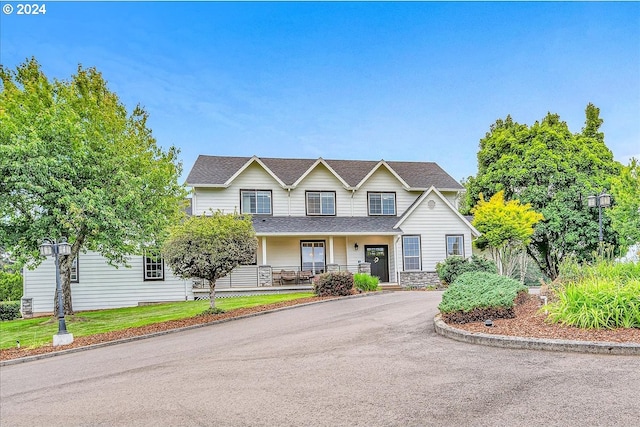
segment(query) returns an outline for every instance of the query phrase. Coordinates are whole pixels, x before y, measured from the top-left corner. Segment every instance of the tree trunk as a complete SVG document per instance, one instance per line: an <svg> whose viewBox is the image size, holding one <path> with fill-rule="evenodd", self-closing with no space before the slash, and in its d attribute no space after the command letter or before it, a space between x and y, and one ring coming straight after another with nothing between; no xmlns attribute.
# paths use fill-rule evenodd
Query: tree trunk
<svg viewBox="0 0 640 427"><path fill-rule="evenodd" d="M209 280L210 292L210 307L211 309L215 309L215 287L216 281L214 280Z"/></svg>
<svg viewBox="0 0 640 427"><path fill-rule="evenodd" d="M62 257L60 259L60 268L61 282L63 294L64 302L64 315L72 315L73 313L71 288L70 283L71 268L73 261L73 254L68 256ZM57 313L57 306L56 311Z"/></svg>

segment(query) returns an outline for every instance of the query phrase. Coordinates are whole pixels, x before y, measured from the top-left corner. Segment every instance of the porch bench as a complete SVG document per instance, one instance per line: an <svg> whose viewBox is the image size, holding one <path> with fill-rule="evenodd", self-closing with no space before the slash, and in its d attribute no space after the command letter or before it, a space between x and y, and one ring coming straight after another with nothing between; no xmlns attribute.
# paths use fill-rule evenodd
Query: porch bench
<svg viewBox="0 0 640 427"><path fill-rule="evenodd" d="M311 283L311 279L313 278L313 272L309 270L304 270L306 271L299 271L298 273L298 277L299 283L304 283L306 282Z"/></svg>
<svg viewBox="0 0 640 427"><path fill-rule="evenodd" d="M292 270L281 270L280 272L280 276L279 281L280 285L284 285L286 281L287 282L297 282L298 277L296 272Z"/></svg>

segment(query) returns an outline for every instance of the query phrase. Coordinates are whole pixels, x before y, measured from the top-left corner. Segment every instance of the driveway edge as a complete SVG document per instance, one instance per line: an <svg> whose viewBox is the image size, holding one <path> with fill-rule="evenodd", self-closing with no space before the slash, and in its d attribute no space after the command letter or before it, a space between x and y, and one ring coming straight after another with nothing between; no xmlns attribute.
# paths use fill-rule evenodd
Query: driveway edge
<svg viewBox="0 0 640 427"><path fill-rule="evenodd" d="M277 308L230 318L215 320L210 322L161 331L148 334L130 337L112 341L108 341L96 344L86 346L51 352L19 358L0 361L0 367L5 366L18 364L58 356L100 348L140 340L166 335L209 326L263 315L271 313L293 309L295 308L341 300L379 295L393 292L391 291L376 291L340 297Z"/></svg>
<svg viewBox="0 0 640 427"><path fill-rule="evenodd" d="M446 324L441 318L440 313L434 317L434 328L436 333L440 335L457 341L488 346L512 349L542 350L547 351L584 353L618 355L631 355L640 356L640 344L605 342L581 341L552 339L530 338L488 334L482 333L472 333L464 330L458 329Z"/></svg>

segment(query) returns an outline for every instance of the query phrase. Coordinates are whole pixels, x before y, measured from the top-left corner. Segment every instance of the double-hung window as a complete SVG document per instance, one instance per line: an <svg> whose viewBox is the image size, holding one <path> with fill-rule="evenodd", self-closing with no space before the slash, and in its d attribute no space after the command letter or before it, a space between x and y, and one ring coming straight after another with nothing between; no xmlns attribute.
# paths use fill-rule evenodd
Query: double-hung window
<svg viewBox="0 0 640 427"><path fill-rule="evenodd" d="M396 210L395 193L389 192L368 192L368 197L369 215L373 216L376 215L387 215L391 216L396 215Z"/></svg>
<svg viewBox="0 0 640 427"><path fill-rule="evenodd" d="M452 256L464 256L464 240L463 235L447 235L446 238L447 253L447 257Z"/></svg>
<svg viewBox="0 0 640 427"><path fill-rule="evenodd" d="M271 190L241 190L241 212L244 214L269 215L272 213L272 194Z"/></svg>
<svg viewBox="0 0 640 427"><path fill-rule="evenodd" d="M420 270L420 236L408 235L403 237L403 259L404 271L416 270Z"/></svg>
<svg viewBox="0 0 640 427"><path fill-rule="evenodd" d="M323 215L332 216L336 215L335 198L336 193L332 191L321 192L319 191L307 191L306 194L307 215Z"/></svg>
<svg viewBox="0 0 640 427"><path fill-rule="evenodd" d="M164 263L161 255L158 250L146 249L143 258L143 270L144 280L164 280Z"/></svg>

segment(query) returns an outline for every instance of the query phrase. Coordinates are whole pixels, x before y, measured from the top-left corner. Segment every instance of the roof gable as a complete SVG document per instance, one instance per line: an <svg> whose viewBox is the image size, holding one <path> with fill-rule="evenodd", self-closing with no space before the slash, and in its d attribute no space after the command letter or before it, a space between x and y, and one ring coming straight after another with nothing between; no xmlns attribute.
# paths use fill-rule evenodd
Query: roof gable
<svg viewBox="0 0 640 427"><path fill-rule="evenodd" d="M373 167L369 173L364 177L362 179L356 186L356 188L360 189L368 179L370 179L379 168L384 167L400 182L405 189L409 189L410 187L404 179L398 175L398 174L394 169L390 167L388 163L383 160L381 160L377 165Z"/></svg>
<svg viewBox="0 0 640 427"><path fill-rule="evenodd" d="M284 182L268 167L264 164L262 160L255 156L253 156L234 174L226 181L224 185L225 187L230 185L232 181L248 168L250 166L254 163L256 163L262 167L269 175L273 177L276 182L283 187L286 186Z"/></svg>
<svg viewBox="0 0 640 427"><path fill-rule="evenodd" d="M320 165L325 166L329 171L331 173L339 180L344 187L351 187L324 159L320 158L314 162L293 184L293 188L300 184L308 175Z"/></svg>
<svg viewBox="0 0 640 427"><path fill-rule="evenodd" d="M411 205L394 226L394 228L399 228L406 219L410 217L413 212L423 203L430 194L434 194L441 199L444 203L464 224L468 226L474 236L480 236L481 233L453 206L451 204L442 194L442 193L433 186L426 191Z"/></svg>

